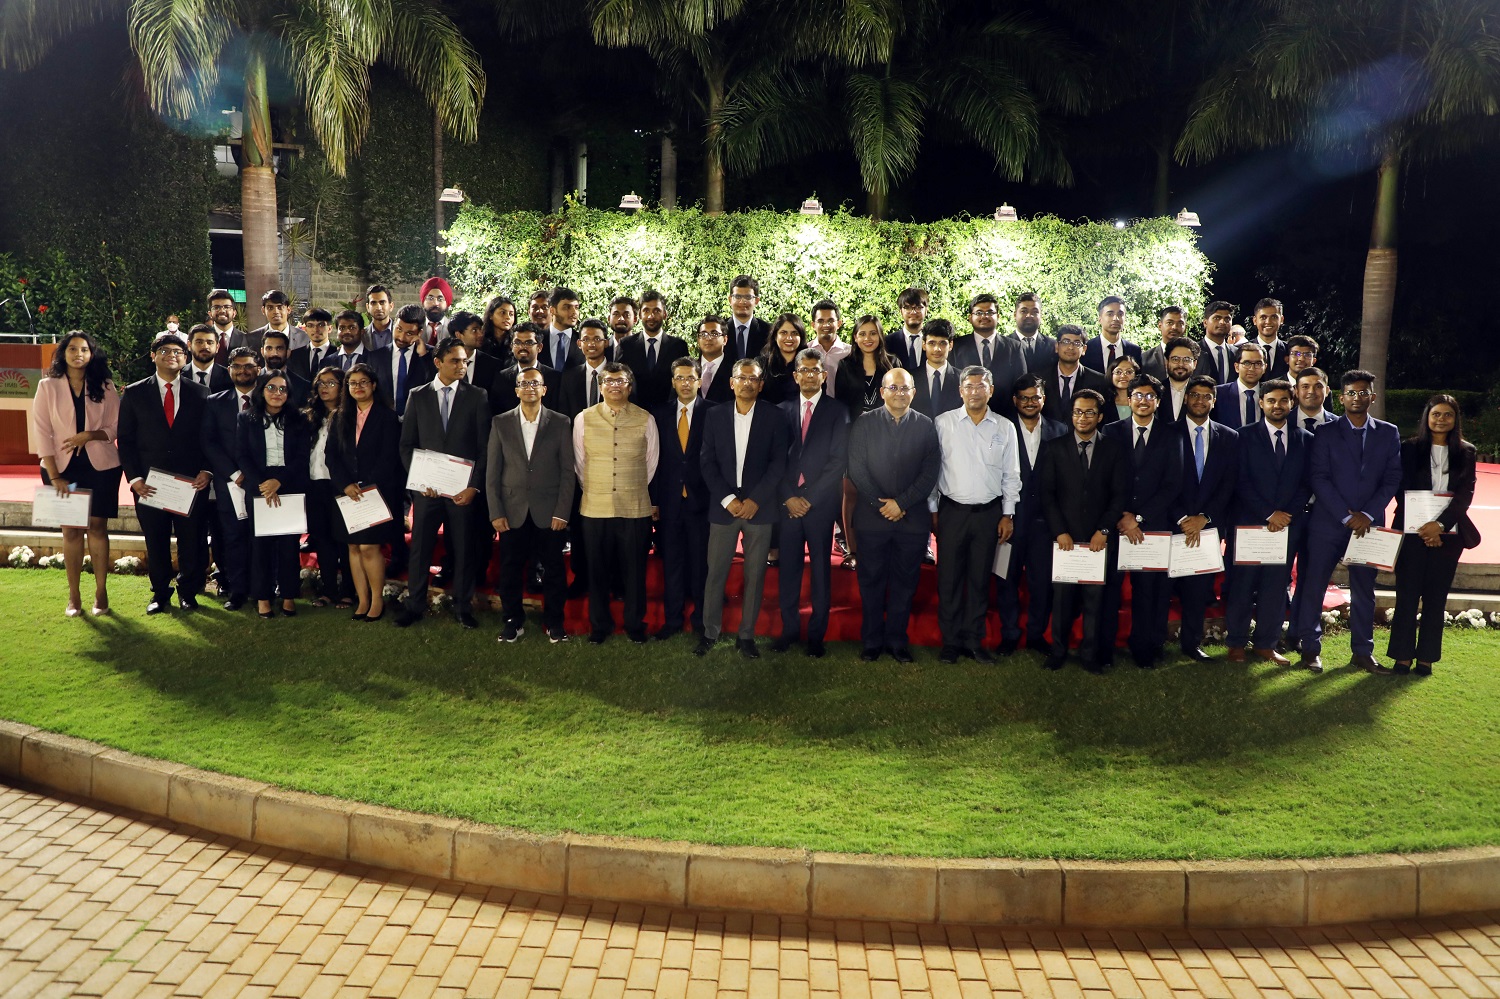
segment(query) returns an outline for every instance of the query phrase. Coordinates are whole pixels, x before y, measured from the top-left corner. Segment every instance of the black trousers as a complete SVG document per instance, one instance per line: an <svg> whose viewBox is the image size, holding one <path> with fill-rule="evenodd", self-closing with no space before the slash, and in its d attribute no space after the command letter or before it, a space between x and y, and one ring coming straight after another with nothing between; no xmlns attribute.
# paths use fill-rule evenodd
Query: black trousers
<svg viewBox="0 0 1500 999"><path fill-rule="evenodd" d="M623 597L624 630L632 636L644 635L646 555L652 520L648 516L640 518L581 518L585 544L590 553L589 594L589 613L591 632L596 635L613 633L616 625L610 603L611 585L620 587Z"/></svg>
<svg viewBox="0 0 1500 999"><path fill-rule="evenodd" d="M1172 585L1173 581L1166 572L1151 572L1138 571L1129 573L1132 590L1132 623L1128 644L1133 655L1154 657L1160 653L1166 640ZM1116 593L1120 592L1117 578Z"/></svg>
<svg viewBox="0 0 1500 999"><path fill-rule="evenodd" d="M1023 574L1026 582L1027 596L1025 633L1027 648L1037 650L1047 647L1045 636L1050 617L1053 588L1051 580L1053 540L1044 521L1036 521L1011 538L1012 552L1011 561L1006 578L997 579L997 602L1001 623L1001 636L1006 641L1015 641L1021 637L1019 584Z"/></svg>
<svg viewBox="0 0 1500 999"><path fill-rule="evenodd" d="M265 537L255 537L251 539L250 595L251 599L271 601L275 599L290 600L296 599L300 592L299 538L296 534Z"/></svg>
<svg viewBox="0 0 1500 999"><path fill-rule="evenodd" d="M336 504L337 495L330 480L315 479L310 481L306 503L308 526L308 539L317 557L319 569L318 594L322 597L335 602L341 599L354 599L356 595L349 567L347 532Z"/></svg>
<svg viewBox="0 0 1500 999"><path fill-rule="evenodd" d="M1387 654L1398 661L1415 660L1426 663L1436 663L1441 657L1445 605L1463 548L1455 535L1443 535L1441 547L1429 549L1417 535L1406 535L1402 540L1395 565L1396 601ZM1419 629L1417 615L1420 608L1422 616Z"/></svg>
<svg viewBox="0 0 1500 999"><path fill-rule="evenodd" d="M663 628L670 632L681 631L685 622L690 621L693 632L698 635L703 629L703 596L705 592L707 572L708 528L707 512L688 512L679 505L668 506L661 507L661 520L657 522L658 550L662 559L664 578L663 597L664 621ZM575 577L578 564L579 545L575 541L574 552ZM692 606L691 615L686 608L690 601Z"/></svg>
<svg viewBox="0 0 1500 999"><path fill-rule="evenodd" d="M451 499L440 497L434 498L408 493L411 498L413 521L408 580L408 590L405 606L410 612L420 615L426 612L430 567L439 527L445 527L445 547L454 553L454 568L449 588L453 598L455 611L468 611L474 592L474 571L472 565L475 549L470 535L474 520L471 509L475 503L483 503L482 498L477 498L467 507L460 507Z"/></svg>
<svg viewBox="0 0 1500 999"><path fill-rule="evenodd" d="M175 576L179 597L194 597L203 590L207 569L207 551L204 541L203 523L207 516L208 505L201 491L192 505L189 516L181 516L138 502L136 508L147 550L148 572L154 599L163 602L170 598ZM174 573L171 545L174 534L177 542L177 568Z"/></svg>
<svg viewBox="0 0 1500 999"><path fill-rule="evenodd" d="M810 579L809 594L810 613L806 637L809 642L822 642L826 634L831 608L831 562L833 525L838 511L836 502L824 510L814 506L801 518L782 517L780 524L778 584L781 615L781 637L795 639L801 635L801 605L800 594L804 573L803 552L806 548Z"/></svg>
<svg viewBox="0 0 1500 999"><path fill-rule="evenodd" d="M864 529L857 530L859 548L856 572L862 607L862 644L866 649L905 648L909 645L908 625L927 542L927 533L898 530Z"/></svg>
<svg viewBox="0 0 1500 999"><path fill-rule="evenodd" d="M563 629L567 586L562 549L568 532L538 526L528 517L499 535L500 564L498 585L505 621L519 625L524 621L525 614L522 604L527 568L533 559L543 567L544 626L549 630Z"/></svg>
<svg viewBox="0 0 1500 999"><path fill-rule="evenodd" d="M997 531L1003 505L999 497L983 505L968 506L957 503L944 496L940 498L937 519L939 623L943 646L976 649L982 646L986 637L989 585L997 542Z"/></svg>
<svg viewBox="0 0 1500 999"><path fill-rule="evenodd" d="M216 560L220 573L218 583L221 598L228 598L231 594L244 598L250 593L250 543L251 539L250 520L238 520L232 500L212 505L218 517L213 530L222 554Z"/></svg>
<svg viewBox="0 0 1500 999"><path fill-rule="evenodd" d="M1054 656L1066 656L1073 623L1081 608L1083 618L1082 640L1079 647L1079 655L1085 665L1108 664L1112 656L1101 656L1099 631L1107 584L1086 584L1054 583L1053 588L1051 625L1052 629L1051 651Z"/></svg>

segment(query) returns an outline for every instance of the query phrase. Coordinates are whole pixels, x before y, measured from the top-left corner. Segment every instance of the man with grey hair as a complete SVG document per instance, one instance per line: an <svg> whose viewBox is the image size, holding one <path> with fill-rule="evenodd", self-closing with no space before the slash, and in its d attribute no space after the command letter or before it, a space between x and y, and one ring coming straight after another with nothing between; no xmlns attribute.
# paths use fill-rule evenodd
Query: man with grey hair
<svg viewBox="0 0 1500 999"><path fill-rule="evenodd" d="M959 387L964 407L940 414L935 421L941 456L940 475L929 503L938 544L939 623L942 640L939 662L954 665L962 654L987 664L994 659L984 647L989 590L996 546L1010 539L1021 483L1017 435L1012 423L994 413L989 405L994 389L992 373L984 365L972 364L961 370Z"/></svg>
<svg viewBox="0 0 1500 999"><path fill-rule="evenodd" d="M764 374L760 361L751 357L735 361L732 370L733 404L716 407L706 412L700 462L708 494L709 529L708 566L703 608L704 632L693 654L705 656L718 639L721 629L725 586L736 549L742 538L744 550L742 612L736 645L745 658L760 658L753 635L762 597L767 556L778 511L777 498L789 443L784 418L774 405L759 400Z"/></svg>

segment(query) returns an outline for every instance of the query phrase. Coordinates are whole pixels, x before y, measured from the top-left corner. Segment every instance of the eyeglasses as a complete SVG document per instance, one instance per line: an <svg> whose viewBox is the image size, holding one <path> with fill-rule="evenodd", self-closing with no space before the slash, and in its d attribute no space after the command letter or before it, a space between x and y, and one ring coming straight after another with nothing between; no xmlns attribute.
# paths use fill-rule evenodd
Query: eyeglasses
<svg viewBox="0 0 1500 999"><path fill-rule="evenodd" d="M174 347L160 348L155 352L159 355L170 357L182 357L186 355L182 349Z"/></svg>
<svg viewBox="0 0 1500 999"><path fill-rule="evenodd" d="M620 387L629 385L629 379L622 377L607 377L600 380L602 384L607 387Z"/></svg>
<svg viewBox="0 0 1500 999"><path fill-rule="evenodd" d="M998 311L993 309L984 310L976 309L971 311L971 316L984 317L994 317L998 315Z"/></svg>
<svg viewBox="0 0 1500 999"><path fill-rule="evenodd" d="M902 385L889 385L881 387L883 392L900 395L909 394L914 390L912 386Z"/></svg>
<svg viewBox="0 0 1500 999"><path fill-rule="evenodd" d="M1315 352L1300 350L1291 350L1288 356L1292 358L1313 360L1318 356Z"/></svg>
<svg viewBox="0 0 1500 999"><path fill-rule="evenodd" d="M990 390L991 386L982 381L966 382L960 386L960 392L968 392L981 393Z"/></svg>
<svg viewBox="0 0 1500 999"><path fill-rule="evenodd" d="M753 294L741 293L733 293L730 297L732 301L743 302L747 302L754 301L757 296Z"/></svg>
<svg viewBox="0 0 1500 999"><path fill-rule="evenodd" d="M238 363L233 363L229 366L231 371L254 371L258 370L259 366L253 362L242 362Z"/></svg>
<svg viewBox="0 0 1500 999"><path fill-rule="evenodd" d="M1137 391L1130 394L1130 399L1135 402L1140 402L1157 401L1157 397L1154 393L1148 392L1141 392Z"/></svg>
<svg viewBox="0 0 1500 999"><path fill-rule="evenodd" d="M535 339L526 339L516 338L512 340L512 346L525 346L534 347L538 345L539 341Z"/></svg>
<svg viewBox="0 0 1500 999"><path fill-rule="evenodd" d="M1086 345L1083 341L1065 338L1057 340L1057 345L1060 347L1069 347L1082 348Z"/></svg>
<svg viewBox="0 0 1500 999"><path fill-rule="evenodd" d="M339 381L332 379L319 379L316 384L318 388L336 388L340 385Z"/></svg>
<svg viewBox="0 0 1500 999"><path fill-rule="evenodd" d="M1025 402L1029 403L1034 402L1039 403L1044 402L1044 395L1033 390L1030 394L1022 394L1014 396L1014 399L1019 402Z"/></svg>
<svg viewBox="0 0 1500 999"><path fill-rule="evenodd" d="M1369 390L1345 390L1341 393L1345 398L1358 399L1365 399L1372 398L1375 393Z"/></svg>
<svg viewBox="0 0 1500 999"><path fill-rule="evenodd" d="M542 379L529 379L517 382L517 390L539 390L546 386Z"/></svg>
<svg viewBox="0 0 1500 999"><path fill-rule="evenodd" d="M1186 394L1185 398L1190 401L1205 402L1213 402L1216 398L1215 393L1200 391Z"/></svg>
<svg viewBox="0 0 1500 999"><path fill-rule="evenodd" d="M720 339L725 338L727 334L721 331L702 330L697 333L698 339Z"/></svg>
<svg viewBox="0 0 1500 999"><path fill-rule="evenodd" d="M698 380L698 376L693 374L680 374L672 377L671 382L678 384L687 384Z"/></svg>
<svg viewBox="0 0 1500 999"><path fill-rule="evenodd" d="M283 385L267 384L262 391L267 394L287 394L288 388Z"/></svg>
<svg viewBox="0 0 1500 999"><path fill-rule="evenodd" d="M604 344L608 342L606 338L595 336L580 337L579 344L591 345Z"/></svg>
<svg viewBox="0 0 1500 999"><path fill-rule="evenodd" d="M1075 408L1072 412L1073 416L1080 419L1089 418L1096 418L1100 415L1097 409L1079 409Z"/></svg>
<svg viewBox="0 0 1500 999"><path fill-rule="evenodd" d="M364 389L372 387L372 382L365 378L355 379L351 378L346 382L346 386L350 389ZM324 385L331 384L337 384L335 383L319 383Z"/></svg>
<svg viewBox="0 0 1500 999"><path fill-rule="evenodd" d="M731 380L738 380L744 382L759 382L763 380L761 375L743 375L737 374L732 376Z"/></svg>
<svg viewBox="0 0 1500 999"><path fill-rule="evenodd" d="M1252 368L1263 367L1265 366L1265 362L1261 360L1244 359L1239 361L1238 363L1240 367L1248 367Z"/></svg>

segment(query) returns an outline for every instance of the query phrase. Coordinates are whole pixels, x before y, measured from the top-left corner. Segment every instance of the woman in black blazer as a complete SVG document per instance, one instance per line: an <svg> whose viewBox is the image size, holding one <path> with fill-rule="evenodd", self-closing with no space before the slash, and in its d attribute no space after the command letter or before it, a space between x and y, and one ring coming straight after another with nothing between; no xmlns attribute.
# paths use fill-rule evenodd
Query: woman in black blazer
<svg viewBox="0 0 1500 999"><path fill-rule="evenodd" d="M254 498L262 498L268 506L279 506L282 496L301 494L305 500L308 487L311 438L308 424L289 398L290 381L281 371L261 375L251 393L250 410L239 415L237 429L236 463L245 480L244 486L251 499L250 588L262 619L273 618L272 601L279 595L284 616L296 616L295 600L300 590L300 564L298 556L300 535L294 534L259 537L254 535Z"/></svg>
<svg viewBox="0 0 1500 999"><path fill-rule="evenodd" d="M779 315L771 325L771 332L759 357L763 370L762 388L759 398L774 405L799 395L792 373L796 364L796 354L808 345L806 326L795 313L786 312Z"/></svg>
<svg viewBox="0 0 1500 999"><path fill-rule="evenodd" d="M358 502L371 502L377 494L391 516L390 521L348 534L349 564L358 602L352 619L359 621L378 621L384 616L385 562L381 545L394 542L405 525L401 522L404 473L400 455L401 423L384 394L373 367L358 363L348 371L345 381L346 398L333 420L328 449L328 462L334 489ZM361 487L375 486L377 493L364 494Z"/></svg>
<svg viewBox="0 0 1500 999"><path fill-rule="evenodd" d="M1439 393L1428 400L1417 433L1401 445L1403 479L1392 527L1401 531L1406 527L1406 491L1431 491L1453 495L1444 508L1415 532L1403 536L1395 565L1396 601L1388 649L1398 674L1431 675L1433 665L1441 656L1445 605L1462 551L1479 545L1480 535L1467 514L1476 487L1476 449L1462 438L1460 409L1454 397ZM1422 615L1419 633L1417 618L1420 603Z"/></svg>

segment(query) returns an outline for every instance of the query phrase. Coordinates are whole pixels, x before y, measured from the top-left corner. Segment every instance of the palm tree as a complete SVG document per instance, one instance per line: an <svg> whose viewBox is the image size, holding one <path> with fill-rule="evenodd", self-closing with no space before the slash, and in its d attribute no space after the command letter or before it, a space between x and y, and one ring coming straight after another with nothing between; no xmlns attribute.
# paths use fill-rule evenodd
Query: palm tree
<svg viewBox="0 0 1500 999"><path fill-rule="evenodd" d="M1500 108L1500 25L1488 0L1274 0L1254 46L1205 85L1177 147L1178 159L1205 159L1236 146L1295 144L1314 152L1338 152L1375 168L1375 203L1364 277L1360 363L1384 384L1397 272L1397 213L1400 176L1407 165L1452 156L1496 135ZM1379 398L1372 412L1384 415Z"/></svg>
<svg viewBox="0 0 1500 999"><path fill-rule="evenodd" d="M394 67L426 96L447 130L466 142L474 140L486 83L478 54L435 0L6 0L0 7L0 68L26 69L38 62L57 41L78 27L123 17L151 106L160 114L187 120L206 111L231 53L242 53L243 123L241 184L247 301L254 302L278 282L277 202L272 156L271 101L267 79L280 70L291 77L308 120L331 169L341 177L369 127L369 68L381 60Z"/></svg>

